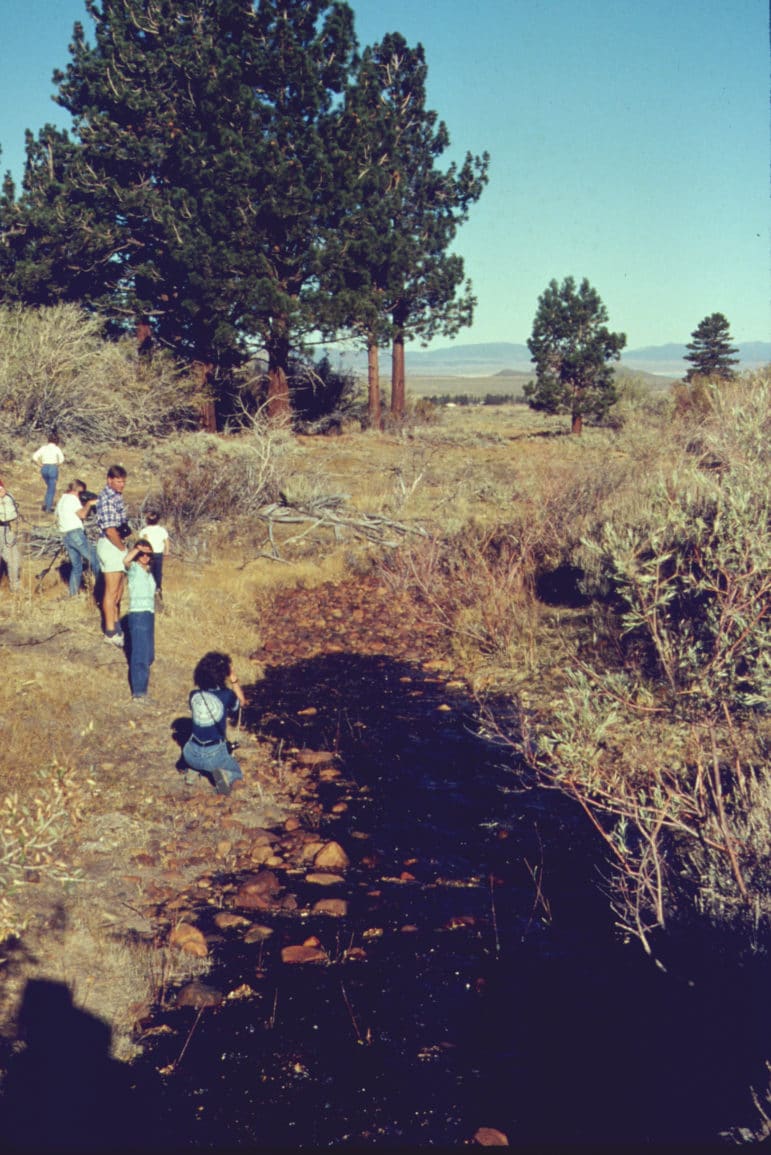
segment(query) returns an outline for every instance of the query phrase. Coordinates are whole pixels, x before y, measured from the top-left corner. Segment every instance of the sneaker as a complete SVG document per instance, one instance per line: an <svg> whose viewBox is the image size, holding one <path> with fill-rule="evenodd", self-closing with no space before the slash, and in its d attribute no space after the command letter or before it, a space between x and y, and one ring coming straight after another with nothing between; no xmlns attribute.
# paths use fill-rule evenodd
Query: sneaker
<svg viewBox="0 0 771 1155"><path fill-rule="evenodd" d="M103 638L104 642L108 643L120 648L123 648L124 644L124 638L122 634L116 633L111 635L104 633Z"/></svg>
<svg viewBox="0 0 771 1155"><path fill-rule="evenodd" d="M231 784L224 771L218 768L212 771L212 775L216 788L216 792L220 795L228 796L231 792Z"/></svg>

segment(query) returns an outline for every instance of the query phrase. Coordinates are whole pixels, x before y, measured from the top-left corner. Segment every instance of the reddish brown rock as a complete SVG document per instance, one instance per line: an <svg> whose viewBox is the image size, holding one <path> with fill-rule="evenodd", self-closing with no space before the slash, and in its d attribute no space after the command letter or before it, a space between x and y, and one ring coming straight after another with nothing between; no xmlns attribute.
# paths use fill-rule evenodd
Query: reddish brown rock
<svg viewBox="0 0 771 1155"><path fill-rule="evenodd" d="M263 864L273 857L273 850L270 844L261 843L250 847L248 855L250 861L256 864Z"/></svg>
<svg viewBox="0 0 771 1155"><path fill-rule="evenodd" d="M278 880L273 872L269 870L262 870L257 874L246 879L237 890L235 897L235 905L249 909L268 909L271 905L280 888Z"/></svg>
<svg viewBox="0 0 771 1155"><path fill-rule="evenodd" d="M312 908L312 913L317 914L324 914L335 917L344 917L347 915L348 905L345 900L336 898L325 898L317 901Z"/></svg>
<svg viewBox="0 0 771 1155"><path fill-rule="evenodd" d="M204 936L200 930L190 924L182 922L176 925L172 930L169 937L169 943L187 953L202 958L208 956L208 948Z"/></svg>
<svg viewBox="0 0 771 1155"><path fill-rule="evenodd" d="M480 1127L474 1135L473 1140L476 1144L487 1146L508 1146L509 1142L506 1134L494 1128L484 1127Z"/></svg>
<svg viewBox="0 0 771 1155"><path fill-rule="evenodd" d="M254 925L247 930L243 937L244 942L250 944L258 942L263 942L272 936L274 932L272 928L260 925Z"/></svg>
<svg viewBox="0 0 771 1155"><path fill-rule="evenodd" d="M281 952L282 962L289 964L325 964L329 962L328 955L321 947L305 944L284 947Z"/></svg>
<svg viewBox="0 0 771 1155"><path fill-rule="evenodd" d="M198 980L193 980L181 988L178 993L175 1002L177 1007L186 1006L198 1008L220 1006L223 1000L222 993L214 988L206 985Z"/></svg>
<svg viewBox="0 0 771 1155"><path fill-rule="evenodd" d="M346 853L340 845L336 842L332 841L325 844L319 852L314 856L313 863L314 867L320 870L328 869L333 871L344 870L350 865L350 861Z"/></svg>
<svg viewBox="0 0 771 1155"><path fill-rule="evenodd" d="M313 861L317 853L323 849L325 843L317 840L312 840L304 843L301 848L299 856L299 860L304 863Z"/></svg>
<svg viewBox="0 0 771 1155"><path fill-rule="evenodd" d="M299 749L295 756L295 761L300 765L308 767L319 766L328 766L335 760L336 756L334 752L322 751L317 751L309 749Z"/></svg>
<svg viewBox="0 0 771 1155"><path fill-rule="evenodd" d="M220 912L214 916L214 924L220 929L224 929L236 927L249 926L250 924L249 920L243 916L228 912Z"/></svg>

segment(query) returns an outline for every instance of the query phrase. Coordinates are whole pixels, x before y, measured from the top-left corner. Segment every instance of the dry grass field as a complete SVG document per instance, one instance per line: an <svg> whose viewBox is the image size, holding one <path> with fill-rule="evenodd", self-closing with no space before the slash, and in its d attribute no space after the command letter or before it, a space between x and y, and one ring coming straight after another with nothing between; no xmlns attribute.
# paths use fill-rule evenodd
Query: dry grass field
<svg viewBox="0 0 771 1155"><path fill-rule="evenodd" d="M172 822L180 802L175 764L180 752L170 732L170 720L185 715L193 665L208 648L229 651L245 685L260 678L260 666L248 657L270 637L269 602L276 591L295 585L310 588L370 569L408 543L497 526L521 495L527 474L567 455L592 455L592 436L572 446L560 420L538 417L520 406L501 409L447 410L441 423L393 436L364 432L326 438L277 438L287 500L306 507L321 495L339 499L340 524L276 524L270 541L265 521L239 517L227 506L191 535L172 527L172 549L164 575L164 612L156 618L156 659L151 676L152 705L141 710L131 701L124 656L102 642L98 608L90 591L70 600L61 562L30 554L29 542L52 530L53 518L41 512L42 482L30 458L37 443L17 443L1 471L20 508L25 539L21 592L11 595L5 575L0 582L0 646L3 672L0 694L3 829L0 833L0 919L6 947L2 1005L7 1026L26 978L50 976L70 983L82 1005L116 1024L125 1042L128 1012L177 967L200 964L186 956L122 945L120 935L147 926L126 907L125 882L138 856L158 853L158 809ZM68 447L62 472L58 497L70 476L80 477L94 490L101 488L108 465L117 460L129 470L125 496L137 527L143 500L157 489L158 445L153 450ZM279 797L270 748L257 735L244 737L247 787L238 804L255 806L259 819L279 821L293 806L291 791ZM101 840L111 847L110 865L89 850ZM490 678L488 657L475 664L480 682ZM458 662L473 650L460 632ZM376 519L364 535L360 519ZM396 580L412 584L406 569Z"/></svg>
<svg viewBox="0 0 771 1155"><path fill-rule="evenodd" d="M644 520L655 490L678 484L684 438L672 422L638 400L617 430L588 428L580 439L569 435L566 418L540 415L520 405L445 409L432 421L383 435L370 431L312 438L271 431L269 448L278 496L272 520L225 497L203 516L184 515L175 504L175 489L211 488L240 444L266 456L266 440L249 431L228 443L199 434L144 449L63 442L68 459L60 481L76 476L98 491L110 463L120 462L129 470L125 496L136 527L144 500L163 484L173 548L164 575L164 612L158 615L150 706L131 703L123 654L102 642L98 610L90 593L71 600L59 567L25 551L20 594L0 582L2 828L0 832L0 931L5 940L1 1012L8 1027L22 983L33 974L68 982L82 1005L112 1022L128 1051L132 1013L181 967L193 973L205 963L140 939L152 930L143 910L154 883L146 875L179 876L178 845L184 807L171 721L186 714L193 666L209 648L228 651L245 685L258 684L263 669L254 655L271 640L271 600L280 592L375 574L394 597L406 598L445 630L447 667L463 677L483 706L490 692L508 695L520 705L524 733L508 738L535 752L539 729L561 732L565 763L590 797L597 773L612 750L607 781L632 781L642 767L661 776L663 742L683 768L701 757L697 725L669 722L637 688L610 687L608 700L629 694L630 715L615 735L610 716L596 716L600 694L574 681L598 661L620 666L619 633L603 632L607 608L567 594L537 597L538 582L583 556L581 543L614 517L622 525ZM245 784L232 801L258 825L280 824L300 806L301 780L277 771L275 751L257 730L242 737ZM53 520L40 512L42 484L30 457L37 444L15 442L0 464L7 486L19 502L25 534L34 540ZM226 813L216 796L201 803L201 840L190 846L190 869L200 872ZM737 756L756 766L757 736L734 733ZM554 747L543 747L543 767L554 766ZM639 910L640 924L629 928L645 937L647 924ZM593 764L579 764L579 748Z"/></svg>

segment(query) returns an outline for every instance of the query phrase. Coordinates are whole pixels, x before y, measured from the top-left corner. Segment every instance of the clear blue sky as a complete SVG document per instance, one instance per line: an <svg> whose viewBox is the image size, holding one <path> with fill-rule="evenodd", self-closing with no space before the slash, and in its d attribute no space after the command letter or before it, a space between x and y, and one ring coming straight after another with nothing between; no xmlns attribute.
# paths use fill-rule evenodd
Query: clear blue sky
<svg viewBox="0 0 771 1155"><path fill-rule="evenodd" d="M491 154L491 181L456 240L479 301L474 324L457 338L460 343L527 340L539 297L551 278L587 277L606 303L612 328L627 332L628 348L685 341L702 318L715 311L726 314L735 341L771 338L769 231L768 0L455 0L352 0L360 44L372 43L391 30L424 45L429 68L429 103L448 124L452 145L447 160L486 150ZM3 18L0 42L0 170L22 176L24 128L36 131L47 121L65 125L66 117L51 100L53 69L66 66L73 23L80 18L90 28L83 0L0 0Z"/></svg>

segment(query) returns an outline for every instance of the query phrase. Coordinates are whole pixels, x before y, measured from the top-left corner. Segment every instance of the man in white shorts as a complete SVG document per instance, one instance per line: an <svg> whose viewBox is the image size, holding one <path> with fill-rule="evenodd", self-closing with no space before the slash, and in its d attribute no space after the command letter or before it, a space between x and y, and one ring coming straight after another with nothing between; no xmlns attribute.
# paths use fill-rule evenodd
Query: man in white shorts
<svg viewBox="0 0 771 1155"><path fill-rule="evenodd" d="M102 605L104 640L108 643L123 647L124 641L120 620L120 606L126 570L123 563L126 550L119 528L128 524L127 512L123 497L127 474L125 468L119 465L112 465L107 471L107 483L97 498L96 513L100 536L97 543L97 554L103 575L104 585Z"/></svg>

